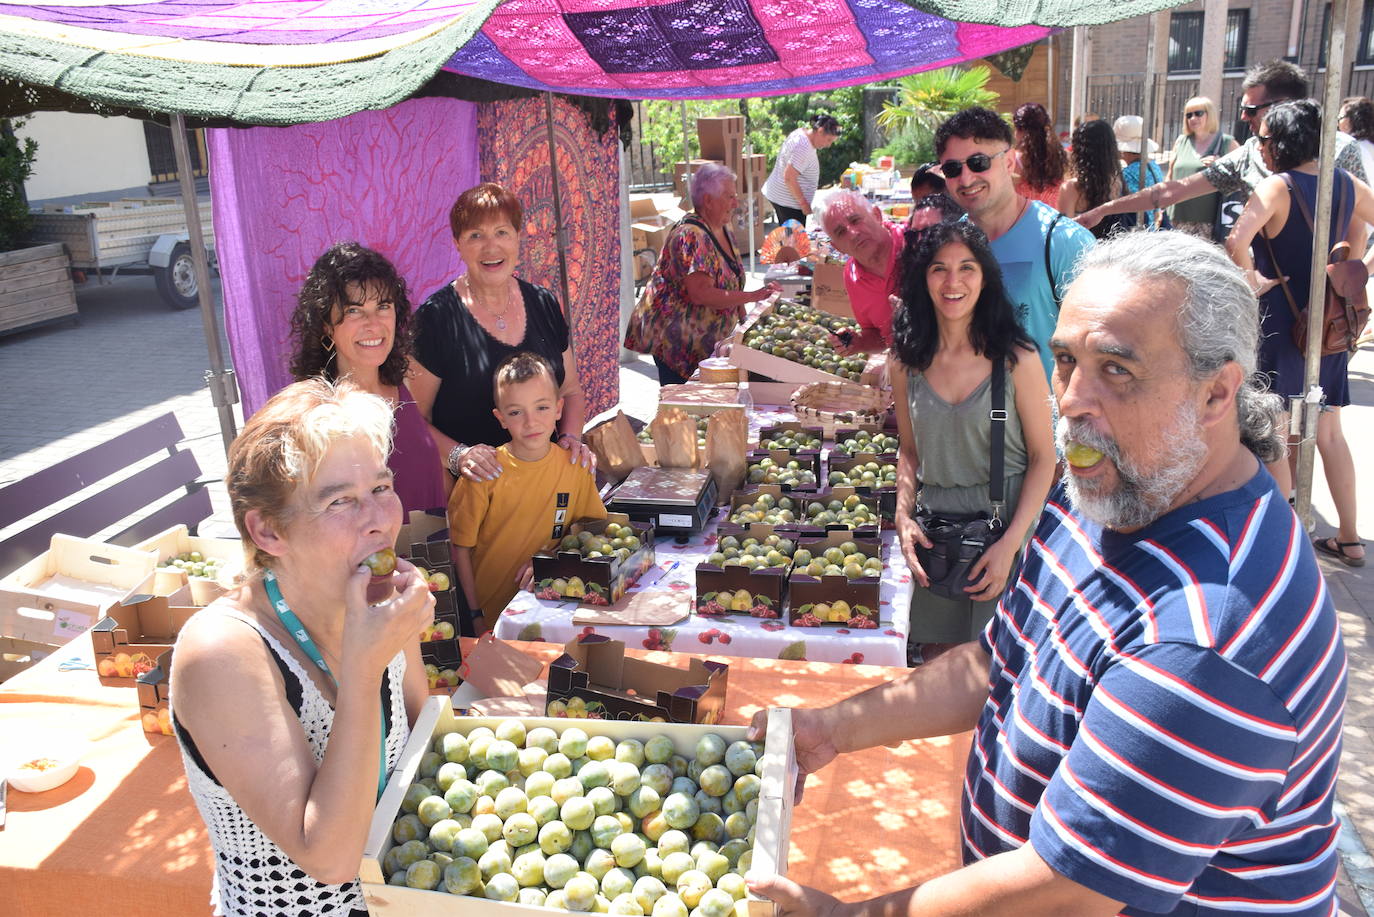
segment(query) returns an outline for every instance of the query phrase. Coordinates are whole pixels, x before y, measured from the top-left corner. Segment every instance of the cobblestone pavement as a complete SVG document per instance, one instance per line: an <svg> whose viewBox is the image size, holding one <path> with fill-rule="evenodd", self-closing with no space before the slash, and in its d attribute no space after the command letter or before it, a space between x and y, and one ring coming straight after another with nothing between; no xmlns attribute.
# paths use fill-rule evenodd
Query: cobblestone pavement
<svg viewBox="0 0 1374 917"><path fill-rule="evenodd" d="M202 376L209 363L199 311L173 312L160 301L150 277L123 277L101 287L91 282L77 289L82 319L78 326L64 323L0 339L0 485L16 480L168 411L174 412L209 484L216 514L201 527L203 535L235 537L222 486L225 463L218 421ZM1374 865L1365 849L1374 842L1374 565L1356 569L1322 560L1346 640L1350 669L1340 794L1346 821L1341 846L1346 870L1340 888L1342 914L1374 914ZM1343 411L1343 425L1356 458L1364 531L1374 531L1374 469L1367 457L1374 454L1374 346L1365 346L1352 360L1350 373L1353 405ZM646 358L621 366L622 410L647 422L657 401L656 375L652 362ZM1318 535L1333 533L1334 510L1320 473L1314 491Z"/></svg>

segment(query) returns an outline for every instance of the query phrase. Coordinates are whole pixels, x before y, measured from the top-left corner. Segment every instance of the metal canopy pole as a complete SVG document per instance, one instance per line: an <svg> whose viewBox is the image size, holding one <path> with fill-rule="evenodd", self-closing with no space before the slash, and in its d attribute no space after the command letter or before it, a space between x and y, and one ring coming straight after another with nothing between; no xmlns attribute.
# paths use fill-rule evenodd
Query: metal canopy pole
<svg viewBox="0 0 1374 917"><path fill-rule="evenodd" d="M690 205L691 197L691 189L693 178L691 163L692 159L690 153L687 107L685 101L681 101L680 108L683 143L684 173L684 187L686 191L686 198Z"/></svg>
<svg viewBox="0 0 1374 917"><path fill-rule="evenodd" d="M564 226L561 211L560 184L557 163L554 123L553 98L552 93L545 91L546 111L546 123L550 161L551 189L555 228L555 241L557 250L561 292L565 311L570 317L572 307L570 296L566 262L566 242Z"/></svg>
<svg viewBox="0 0 1374 917"><path fill-rule="evenodd" d="M226 454L236 435L236 425L231 406L239 401L234 371L225 367L210 289L210 274L186 136L184 116L177 112L171 116L171 132L193 263L198 288L197 292L211 368L205 372L205 380L210 390L212 401L218 413L221 432Z"/></svg>
<svg viewBox="0 0 1374 917"><path fill-rule="evenodd" d="M1137 189L1143 191L1146 185L1149 157L1149 139L1153 123L1155 103L1155 85L1157 76L1155 67L1156 47L1156 18L1151 15L1147 21L1146 71L1144 76L1141 119L1141 135L1139 141L1139 177ZM1136 229L1144 229L1148 210L1136 212Z"/></svg>
<svg viewBox="0 0 1374 917"><path fill-rule="evenodd" d="M1330 222L1334 189L1335 147L1339 107L1348 60L1347 33L1359 27L1356 18L1361 7L1347 0L1333 0L1326 58L1327 63L1322 112L1318 177L1314 219L1311 276L1308 305L1307 351L1305 355L1304 397L1294 407L1294 415L1301 433L1297 458L1295 511L1309 531L1312 527L1311 502L1315 455L1315 438L1321 399L1313 394L1319 383L1325 291L1325 270L1331 246Z"/></svg>

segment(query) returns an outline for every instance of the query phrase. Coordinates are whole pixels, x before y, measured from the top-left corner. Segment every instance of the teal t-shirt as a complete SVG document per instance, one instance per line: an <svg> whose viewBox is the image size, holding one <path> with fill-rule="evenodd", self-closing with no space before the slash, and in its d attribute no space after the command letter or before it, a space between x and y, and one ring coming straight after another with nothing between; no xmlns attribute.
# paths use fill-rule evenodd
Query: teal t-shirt
<svg viewBox="0 0 1374 917"><path fill-rule="evenodd" d="M1075 267L1081 253L1095 243L1093 235L1072 219L1041 202L1030 201L1026 211L1010 230L991 243L991 249L1001 268L1008 297L1016 307L1017 317L1032 340L1036 343L1048 379L1053 373L1053 362L1047 345L1057 323L1058 307L1055 292L1060 300L1074 277ZM1053 222L1053 235L1050 241L1048 273L1046 267L1046 235ZM1055 290L1050 285L1050 275L1055 279Z"/></svg>

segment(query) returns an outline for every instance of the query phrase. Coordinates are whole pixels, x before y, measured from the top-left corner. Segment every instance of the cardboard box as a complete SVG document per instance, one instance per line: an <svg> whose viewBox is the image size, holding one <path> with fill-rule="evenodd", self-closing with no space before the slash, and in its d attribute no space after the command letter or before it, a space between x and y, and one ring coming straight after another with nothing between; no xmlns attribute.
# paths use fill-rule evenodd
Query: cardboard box
<svg viewBox="0 0 1374 917"><path fill-rule="evenodd" d="M853 318L854 314L844 283L845 264L826 262L813 266L811 306L841 316Z"/></svg>
<svg viewBox="0 0 1374 917"><path fill-rule="evenodd" d="M613 557L584 558L576 551L563 551L555 545L551 550L538 552L532 558L535 593L538 598L554 601L577 598L581 604L609 605L619 600L627 587L635 582L655 562L654 543L654 527L647 523L635 521L625 514L613 512L604 520L591 520L573 523L566 531L569 536L585 531L601 534L609 522L630 526L641 544L624 561Z"/></svg>
<svg viewBox="0 0 1374 917"><path fill-rule="evenodd" d="M737 190L741 196L749 194L751 184L752 190L761 196L761 190L768 178L769 172L766 155L761 154L743 155L735 171L737 176Z"/></svg>
<svg viewBox="0 0 1374 917"><path fill-rule="evenodd" d="M632 240L633 250L651 249L656 255L661 253L670 232L676 221L662 215L637 218L631 225Z"/></svg>
<svg viewBox="0 0 1374 917"><path fill-rule="evenodd" d="M742 507L755 503L761 496L768 495L774 498L775 505L785 508L790 504L797 519L801 519L801 511L804 500L801 494L795 496L786 492L777 484L749 485L753 489L740 490L731 495L729 507L724 521L739 525L750 524L735 521L734 516ZM780 532L787 531L797 532L798 522L776 524L775 529Z"/></svg>
<svg viewBox="0 0 1374 917"><path fill-rule="evenodd" d="M690 196L686 178L689 169L693 175L703 166L711 162L718 162L719 160L704 158L674 163L674 192L681 198L687 200L686 210L690 205Z"/></svg>
<svg viewBox="0 0 1374 917"><path fill-rule="evenodd" d="M776 303L771 302L737 326L730 354L732 361L741 368L779 382L798 383L848 381L835 374L759 350L753 349L744 343L750 330L774 310ZM882 367L885 363L881 354L871 355L859 381L864 384L877 385L881 379Z"/></svg>
<svg viewBox="0 0 1374 917"><path fill-rule="evenodd" d="M865 577L852 580L842 575L834 575L815 577L802 572L794 565L788 584L788 623L794 626L822 627L829 626L857 629L874 629L879 625L881 577ZM846 531L829 533L821 538L798 538L797 550L809 550L814 557L820 557L824 550L852 541L861 552L870 557L881 557L882 542L876 537L857 537ZM837 601L845 601L853 611L861 605L868 613L859 612L842 621L826 621L803 624L798 622L812 609L807 608L818 604L831 605Z"/></svg>
<svg viewBox="0 0 1374 917"><path fill-rule="evenodd" d="M697 565L695 572L695 608L698 614L711 615L739 613L761 618L779 618L787 602L787 583L791 565L753 569L737 565L717 565L708 561ZM731 535L741 541L754 537L761 542L770 535L777 534L792 542L794 549L797 542L796 534L782 527L761 523L742 525L722 523L717 530L718 540ZM737 605L733 601L741 590L749 593L750 599ZM731 602L723 603L718 600L722 590L731 593Z"/></svg>
<svg viewBox="0 0 1374 917"><path fill-rule="evenodd" d="M745 120L743 116L730 116L700 117L697 120L697 131L701 156L706 159L721 161L734 170L742 164L743 156L742 148L745 130Z"/></svg>
<svg viewBox="0 0 1374 917"><path fill-rule="evenodd" d="M806 534L816 534L829 531L844 533L851 532L860 537L876 537L881 527L881 521L874 525L852 528L840 523L827 523L822 525L812 522L809 510L811 505L819 503L828 509L828 504L837 500L844 502L851 496L855 496L859 502L869 509L873 518L880 520L881 515L878 497L859 494L855 487L837 486L826 491L811 495L803 493L798 494L799 507L798 512L799 526Z"/></svg>
<svg viewBox="0 0 1374 917"><path fill-rule="evenodd" d="M785 468L792 462L797 462L800 470L810 470L813 476L813 483L775 483L787 494L814 494L820 491L822 478L820 472L820 453L815 451L809 452L793 453L783 449L775 450L753 450L747 456L745 478L751 486L761 485L766 482L754 480L756 470L762 459L771 458L777 467Z"/></svg>
<svg viewBox="0 0 1374 917"><path fill-rule="evenodd" d="M873 462L881 466L892 465L895 472L899 457L896 453L879 454L869 453L858 453L846 458L832 457L828 463L826 479L829 486L853 486L860 495L868 497L877 497L881 515L886 520L891 520L895 511L897 485L895 481L891 482L882 482L871 486L862 484L840 485L828 479L837 471L848 472L858 466Z"/></svg>
<svg viewBox="0 0 1374 917"><path fill-rule="evenodd" d="M741 406L748 407L753 403L748 400L747 394L738 383L713 383L690 382L678 385L661 386L659 398L660 405L676 407L687 413L700 414L708 414L720 409Z"/></svg>
<svg viewBox="0 0 1374 917"><path fill-rule="evenodd" d="M360 884L370 914L374 917L416 917L441 913L485 917L549 917L549 909L472 897L455 898L442 891L428 891L388 885L381 865L387 853L395 844L391 830L407 788L417 778L422 756L431 749L436 737L452 731L466 733L480 726L496 729L501 720L494 717L456 717L448 697L433 697L426 704L411 731L410 739L373 814L359 870ZM769 709L753 853L753 869L761 875L786 873L794 786L797 774L789 709ZM746 738L747 727L609 721L575 723L590 734L607 736L616 741L629 738L646 741L656 735L668 735L681 755L692 757L698 739L707 732L718 735L728 743ZM775 910L771 903L752 896L736 905L736 917L773 917ZM560 732L573 724L566 719L520 717L527 730L541 725Z"/></svg>
<svg viewBox="0 0 1374 917"><path fill-rule="evenodd" d="M774 424L761 427L757 441L762 449L765 440L774 439L781 435L789 433L805 433L815 437L818 444L815 448L805 448L793 447L785 450L795 455L814 453L819 455L825 436L824 427L817 425L809 425L793 422L792 423Z"/></svg>
<svg viewBox="0 0 1374 917"><path fill-rule="evenodd" d="M582 635L566 645L564 654L550 663L546 703L548 716L583 719L714 724L723 717L728 683L728 665L691 656L687 669L624 656L624 643L596 633Z"/></svg>
<svg viewBox="0 0 1374 917"><path fill-rule="evenodd" d="M173 735L169 707L170 689L170 673L174 649L169 647L157 656L153 668L137 677L135 684L140 710L140 719L144 732L152 734Z"/></svg>
<svg viewBox="0 0 1374 917"><path fill-rule="evenodd" d="M421 643L420 649L422 662L425 667L428 685L431 690L448 690L459 686L464 682L461 673L463 659L460 644L457 638L451 639L434 639Z"/></svg>
<svg viewBox="0 0 1374 917"><path fill-rule="evenodd" d="M175 604L173 597L162 595L133 595L114 607L92 628L91 637L97 672L104 684L132 684L130 680L151 669L159 656L171 649L181 629L198 608L193 606Z"/></svg>
<svg viewBox="0 0 1374 917"><path fill-rule="evenodd" d="M55 648L47 644L8 637L0 637L0 683L31 666L51 654Z"/></svg>
<svg viewBox="0 0 1374 917"><path fill-rule="evenodd" d="M898 436L895 431L888 433L884 428L882 424L874 423L853 424L837 425L831 438L836 445L840 444L860 432L867 432L870 436L885 435ZM832 447L829 451L828 458L832 461L842 461L849 453L838 452Z"/></svg>
<svg viewBox="0 0 1374 917"><path fill-rule="evenodd" d="M640 218L657 216L659 211L652 195L631 195L629 199L629 213L632 222Z"/></svg>
<svg viewBox="0 0 1374 917"><path fill-rule="evenodd" d="M156 558L152 553L55 533L50 542L50 549L22 566L0 581L0 635L55 646L63 644L90 627L112 606L145 581L156 567Z"/></svg>
<svg viewBox="0 0 1374 917"><path fill-rule="evenodd" d="M395 546L396 553L432 574L442 574L448 577L449 589L433 590L436 602L435 619L457 621L458 612L462 605L458 596L459 585L453 560L446 515L443 511L411 511L407 521L400 529Z"/></svg>
<svg viewBox="0 0 1374 917"><path fill-rule="evenodd" d="M181 583L190 586L190 604L201 606L209 604L242 579L244 568L244 553L241 540L191 536L186 525L179 524L134 546L134 550L153 551L160 566L181 555L196 552L208 559L219 561L219 575L214 578L196 577L179 570L162 568L158 571L160 575L178 576ZM170 594L165 584L159 587L157 594Z"/></svg>

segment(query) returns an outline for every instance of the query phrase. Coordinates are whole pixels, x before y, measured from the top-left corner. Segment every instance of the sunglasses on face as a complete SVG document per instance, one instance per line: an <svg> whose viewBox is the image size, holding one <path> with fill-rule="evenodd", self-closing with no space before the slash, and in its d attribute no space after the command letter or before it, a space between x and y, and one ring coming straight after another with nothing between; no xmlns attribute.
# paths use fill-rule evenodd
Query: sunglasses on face
<svg viewBox="0 0 1374 917"><path fill-rule="evenodd" d="M941 172L946 179L953 179L960 176L965 166L973 173L982 173L988 171L991 166L993 160L1007 152L1007 150L1002 150L994 154L976 153L961 161L952 159L943 161L940 165Z"/></svg>
<svg viewBox="0 0 1374 917"><path fill-rule="evenodd" d="M1190 119L1193 118L1202 118L1206 116L1206 111L1200 110L1198 111L1190 111L1185 113L1185 117Z"/></svg>
<svg viewBox="0 0 1374 917"><path fill-rule="evenodd" d="M1272 139L1272 135L1258 135L1257 133L1256 138L1257 142L1262 146L1268 144Z"/></svg>
<svg viewBox="0 0 1374 917"><path fill-rule="evenodd" d="M1239 106L1242 116L1253 116L1262 110L1286 100L1276 99L1255 105L1250 105L1242 104Z"/></svg>

